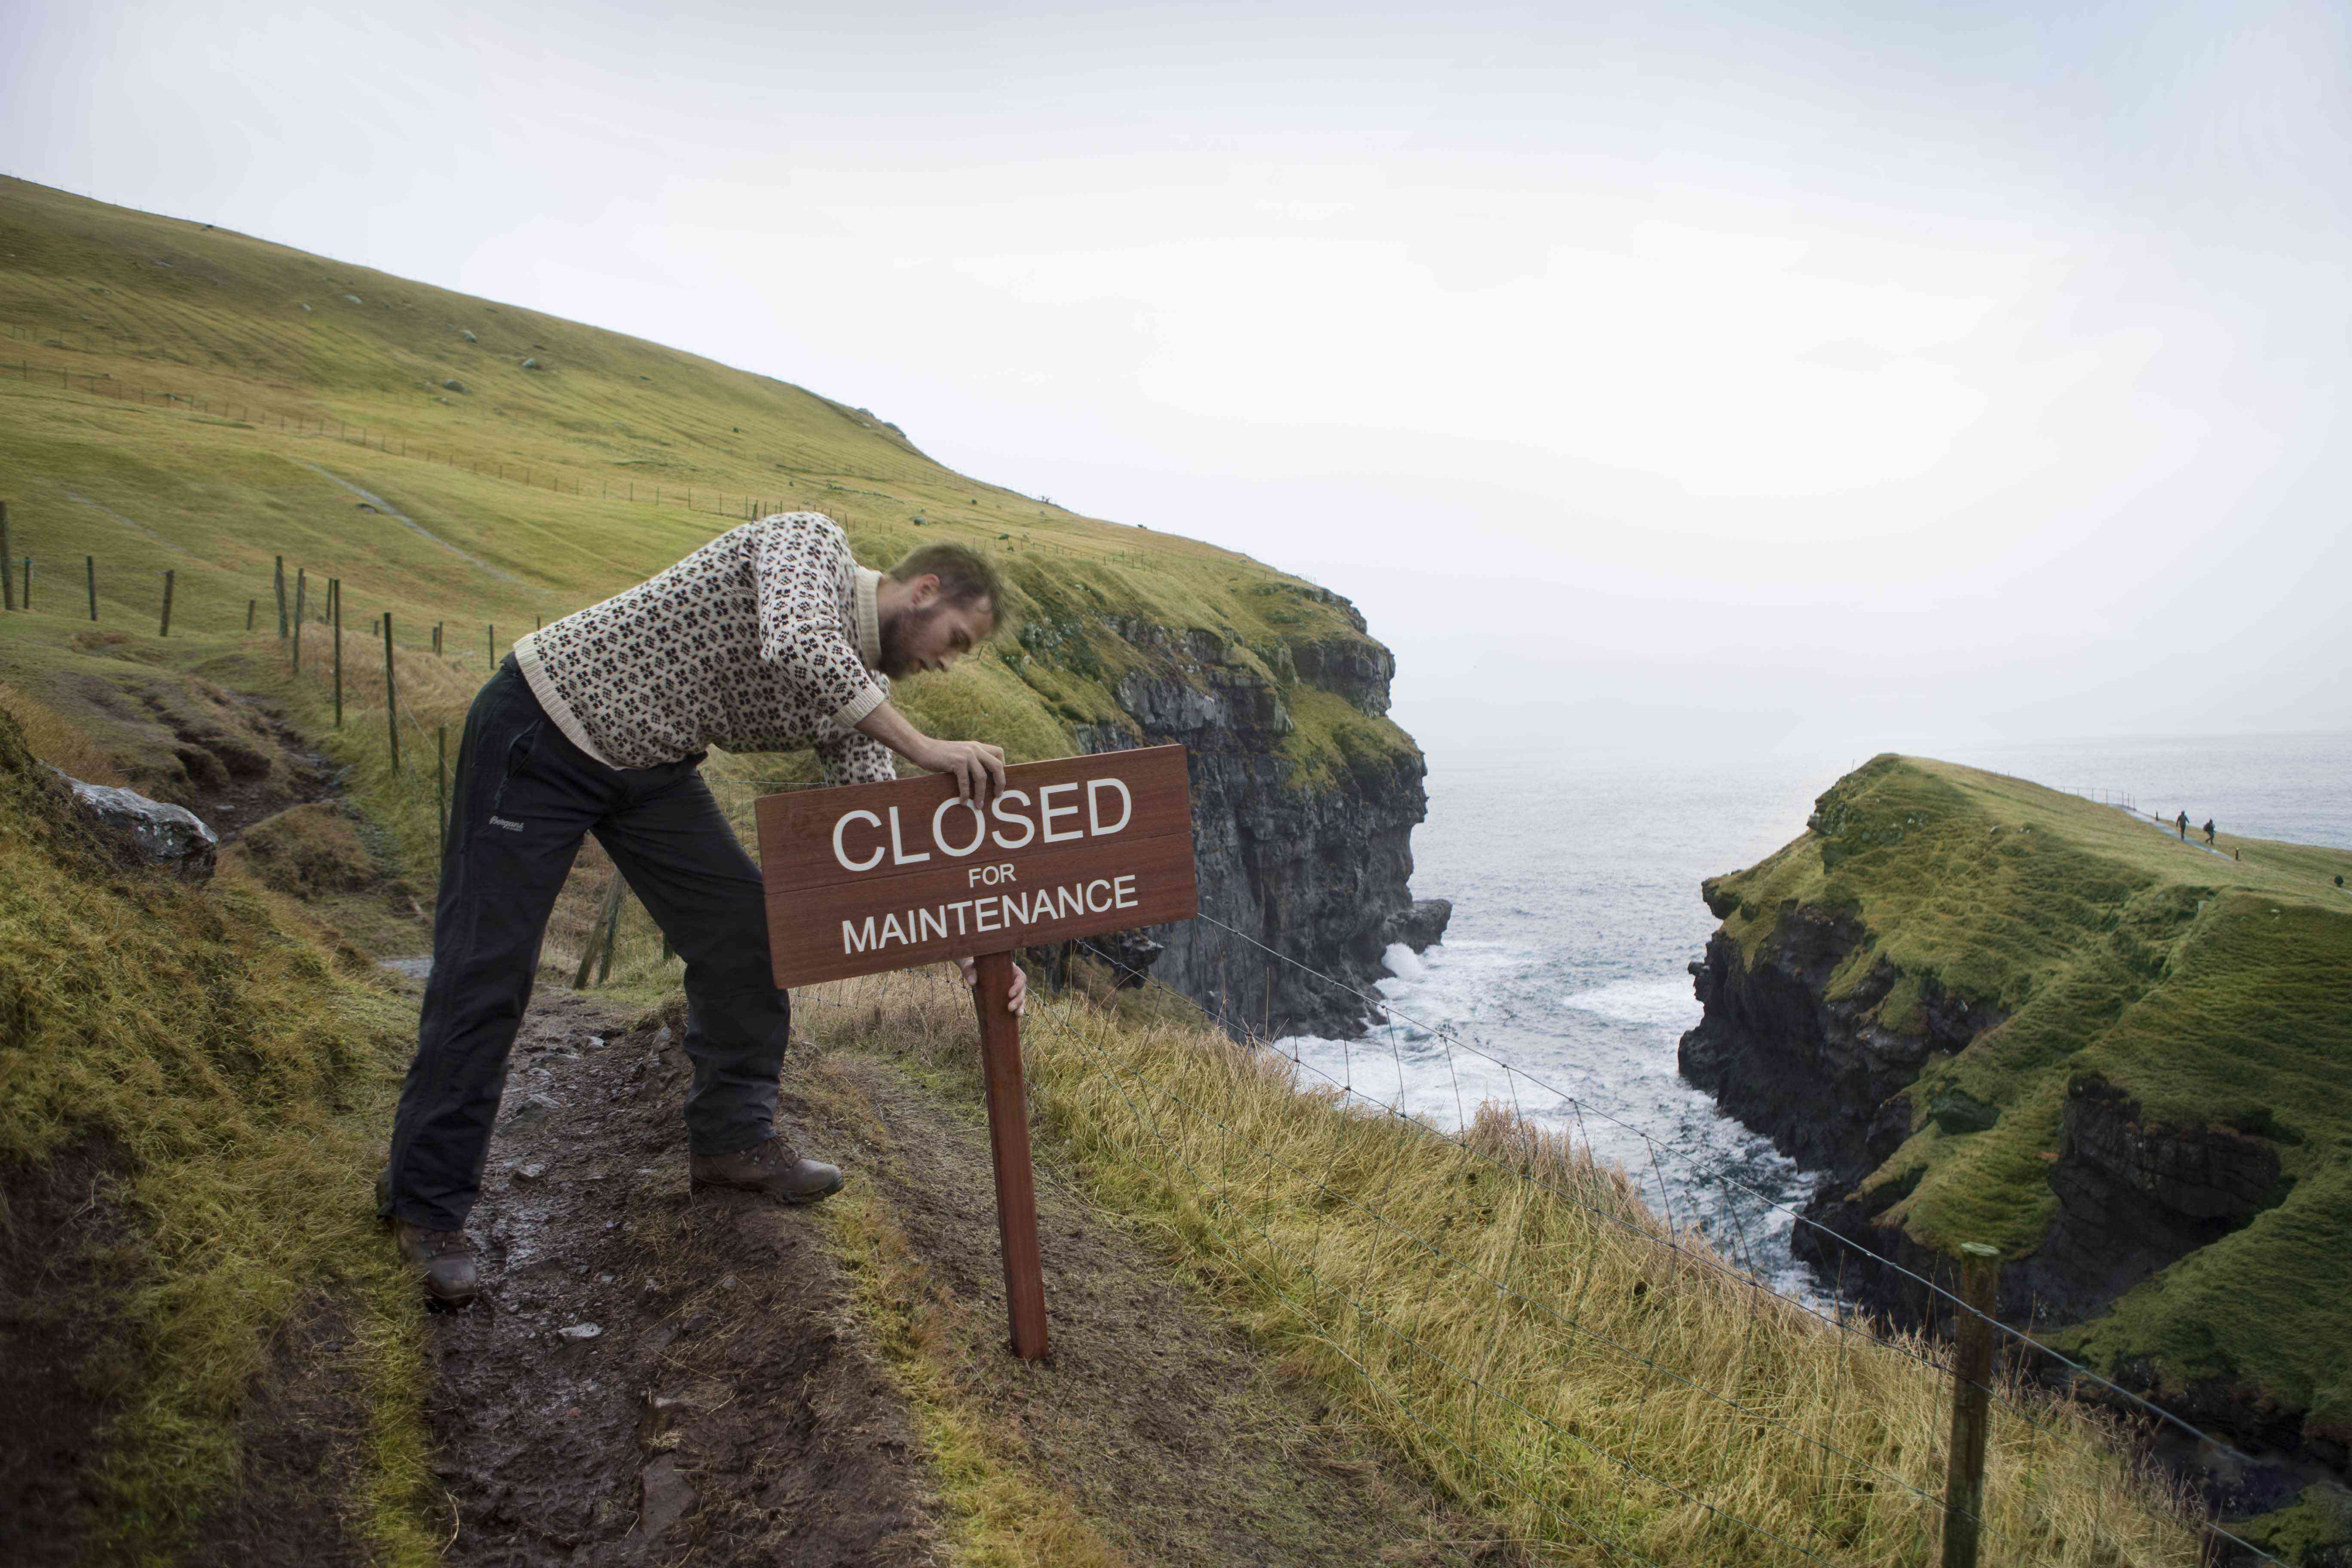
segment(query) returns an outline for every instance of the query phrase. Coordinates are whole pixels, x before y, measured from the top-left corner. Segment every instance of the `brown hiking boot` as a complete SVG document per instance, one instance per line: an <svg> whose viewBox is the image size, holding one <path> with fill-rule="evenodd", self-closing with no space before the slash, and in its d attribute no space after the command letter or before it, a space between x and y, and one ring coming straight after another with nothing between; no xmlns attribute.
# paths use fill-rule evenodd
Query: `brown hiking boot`
<svg viewBox="0 0 2352 1568"><path fill-rule="evenodd" d="M463 1306L473 1299L478 1288L478 1271L471 1245L463 1232L429 1231L404 1221L394 1220L393 1227L395 1243L403 1259L420 1272L428 1297L449 1307Z"/></svg>
<svg viewBox="0 0 2352 1568"><path fill-rule="evenodd" d="M839 1190L845 1182L840 1170L831 1165L800 1158L782 1139L773 1137L749 1149L723 1155L693 1155L690 1162L690 1184L693 1188L716 1187L761 1193L790 1205L814 1204Z"/></svg>

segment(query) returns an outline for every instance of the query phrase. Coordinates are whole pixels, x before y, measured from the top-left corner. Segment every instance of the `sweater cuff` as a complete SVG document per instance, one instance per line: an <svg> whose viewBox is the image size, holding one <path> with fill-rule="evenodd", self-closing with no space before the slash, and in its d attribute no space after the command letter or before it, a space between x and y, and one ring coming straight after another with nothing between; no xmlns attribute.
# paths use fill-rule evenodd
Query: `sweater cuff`
<svg viewBox="0 0 2352 1568"><path fill-rule="evenodd" d="M832 715L833 721L845 730L854 730L856 724L886 701L886 694L878 686L869 683Z"/></svg>

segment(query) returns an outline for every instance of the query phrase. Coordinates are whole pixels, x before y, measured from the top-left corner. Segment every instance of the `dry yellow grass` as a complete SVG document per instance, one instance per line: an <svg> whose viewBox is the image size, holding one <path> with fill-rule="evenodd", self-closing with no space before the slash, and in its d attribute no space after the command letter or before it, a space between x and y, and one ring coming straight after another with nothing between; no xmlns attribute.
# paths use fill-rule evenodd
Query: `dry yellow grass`
<svg viewBox="0 0 2352 1568"><path fill-rule="evenodd" d="M1285 1061L1194 1027L1072 996L1041 1004L1025 1032L1032 1113L1101 1201L1160 1230L1180 1263L1419 1460L1446 1489L1556 1563L1877 1565L1930 1561L1938 1540L1950 1385L1916 1338L1878 1344L1748 1285L1691 1237L1671 1237L1617 1172L1491 1107L1463 1146L1397 1119L1345 1113L1329 1095L1297 1091ZM2162 1481L2129 1458L2121 1434L2097 1414L2010 1381L1992 1428L1985 1531L1988 1560L2063 1565L2193 1564L2198 1530ZM936 972L850 983L805 994L803 1016L823 1041L914 1051L935 1062L969 1065L972 1048L967 994Z"/></svg>
<svg viewBox="0 0 2352 1568"><path fill-rule="evenodd" d="M120 787L127 783L111 756L82 729L32 695L5 682L0 682L0 707L16 716L27 749L36 759L83 782Z"/></svg>

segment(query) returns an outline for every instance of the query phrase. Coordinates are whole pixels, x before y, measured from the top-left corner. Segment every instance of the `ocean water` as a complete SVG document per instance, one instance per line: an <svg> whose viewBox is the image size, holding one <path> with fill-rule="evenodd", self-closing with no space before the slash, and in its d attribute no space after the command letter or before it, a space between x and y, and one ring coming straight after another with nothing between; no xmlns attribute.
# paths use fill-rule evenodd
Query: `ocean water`
<svg viewBox="0 0 2352 1568"><path fill-rule="evenodd" d="M1278 1044L1298 1058L1301 1085L1343 1084L1362 1096L1452 1129L1488 1099L1518 1110L1622 1166L1649 1201L1781 1289L1820 1299L1789 1249L1792 1209L1811 1197L1815 1180L1678 1077L1675 1048L1700 1016L1688 971L1717 923L1698 897L1703 878L1752 864L1801 832L1814 796L1864 757L1673 758L1589 750L1507 759L1431 759L1429 818L1415 833L1414 893L1454 900L1447 938L1423 956L1391 950L1390 1023L1354 1041L1300 1037ZM2133 795L2143 811L2185 809L2236 833L2352 847L2352 735L1907 748L2062 786Z"/></svg>

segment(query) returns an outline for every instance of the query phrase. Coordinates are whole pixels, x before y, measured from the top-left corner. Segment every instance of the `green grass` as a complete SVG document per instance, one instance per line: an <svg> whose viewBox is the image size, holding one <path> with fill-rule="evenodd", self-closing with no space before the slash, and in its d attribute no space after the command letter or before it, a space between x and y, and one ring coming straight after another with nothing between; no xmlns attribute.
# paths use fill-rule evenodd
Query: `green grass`
<svg viewBox="0 0 2352 1568"><path fill-rule="evenodd" d="M1914 1134L1865 1185L1916 1181L1887 1215L1931 1249L1988 1240L2017 1258L2033 1252L2057 1211L2049 1179L2069 1085L2096 1077L2126 1091L2148 1124L2237 1130L2270 1139L2291 1186L2280 1205L2134 1289L2071 1342L2109 1367L2137 1366L2176 1393L2206 1379L2244 1382L2289 1409L2307 1410L2313 1436L2352 1436L2352 1384L2339 1352L2352 1333L2352 900L2333 879L2352 871L2352 852L2231 839L2243 859L2211 853L2143 818L2004 776L1925 760L1881 756L1823 795L1811 832L1755 868L1709 882L1709 896L1750 963L1790 904L1852 911L1868 935L1832 980L1833 995L1897 976L1874 1013L1880 1027L1917 1034L1921 997L1940 990L2009 1015L1958 1056L1932 1058L1913 1089ZM1930 1099L1955 1088L2000 1110L1990 1130L1951 1135L1926 1118Z"/></svg>
<svg viewBox="0 0 2352 1568"><path fill-rule="evenodd" d="M166 1562L238 1480L237 1416L281 1323L326 1299L352 1325L358 1346L339 1372L360 1414L356 1495L341 1500L384 1562L419 1563L436 1557L423 1515L432 1491L422 1415L424 1377L412 1291L376 1234L366 1186L404 1047L405 1007L312 939L299 906L229 868L209 886L117 868L80 826L62 794L33 761L16 719L0 710L0 1168L44 1162L72 1147L110 1150L132 1232L118 1253L131 1281L121 1306L130 1342L84 1368L85 1396L112 1410L94 1469L93 1556L105 1561Z"/></svg>
<svg viewBox="0 0 2352 1568"><path fill-rule="evenodd" d="M1297 678L1291 649L1368 641L1330 595L1242 555L1182 538L1087 518L942 468L884 423L800 388L623 335L419 285L199 225L106 206L19 181L0 180L0 498L9 500L13 553L35 557L35 615L6 635L54 641L88 627L84 555L96 557L102 626L147 637L158 629L163 571L175 572L173 641L203 645L243 631L249 598L274 633L273 560L344 581L346 629L358 636L389 610L401 646L422 648L441 622L453 664L480 678L491 625L501 654L518 633L630 586L744 519L746 504L823 510L845 524L862 560L884 567L918 542L952 539L992 554L1013 584L1012 632L954 674L905 682L899 700L919 724L1002 741L1017 761L1070 752L1072 723L1117 721L1116 683L1146 664L1201 681L1187 634L1216 645L1223 675L1265 682L1297 723L1296 785L1314 786L1343 755L1418 756L1403 732ZM1119 634L1120 623L1166 629L1171 646L1149 651ZM350 485L388 502L415 526L367 509Z"/></svg>

